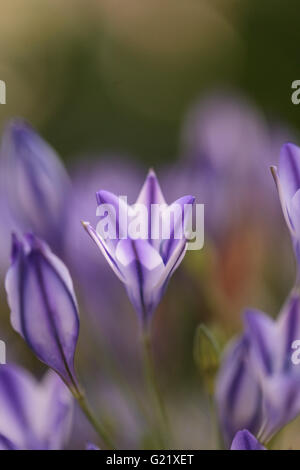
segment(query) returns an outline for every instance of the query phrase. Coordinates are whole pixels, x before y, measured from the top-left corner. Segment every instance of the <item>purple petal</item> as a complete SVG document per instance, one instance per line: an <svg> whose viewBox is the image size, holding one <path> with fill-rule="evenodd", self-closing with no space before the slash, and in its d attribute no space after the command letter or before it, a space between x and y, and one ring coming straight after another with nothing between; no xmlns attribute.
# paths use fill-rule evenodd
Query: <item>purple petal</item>
<svg viewBox="0 0 300 470"><path fill-rule="evenodd" d="M279 176L285 198L288 203L300 187L300 148L295 145L291 143L287 143L282 147L280 155L279 168Z"/></svg>
<svg viewBox="0 0 300 470"><path fill-rule="evenodd" d="M125 282L125 279L121 271L117 261L115 257L115 253L113 251L90 224L89 222L81 222L84 228L98 247L107 261L109 265L117 276L122 282Z"/></svg>
<svg viewBox="0 0 300 470"><path fill-rule="evenodd" d="M145 240L140 239L136 240L132 240L126 239L119 242L116 251L116 258L124 277L127 290L131 300L137 310L142 316L143 320L152 313L160 299L155 286L165 271L165 266L158 252Z"/></svg>
<svg viewBox="0 0 300 470"><path fill-rule="evenodd" d="M287 300L281 311L277 324L279 341L277 342L276 351L278 354L276 357L277 367L277 371L286 373L290 371L300 374L300 370L294 366L291 360L292 348L292 344L294 340L298 340L300 337L300 301L299 296L292 293L290 297Z"/></svg>
<svg viewBox="0 0 300 470"><path fill-rule="evenodd" d="M300 213L299 206L300 172L300 149L295 144L288 143L283 145L281 149L279 164L279 170L275 167L271 167L271 169L278 191L284 217L287 225L293 238L299 239L300 235L300 228L299 217Z"/></svg>
<svg viewBox="0 0 300 470"><path fill-rule="evenodd" d="M164 270L161 276L157 281L156 285L156 289L161 289L161 294L162 296L172 275L176 270L179 266L183 259L185 255L187 247L187 243L185 239L180 239L174 248L168 260Z"/></svg>
<svg viewBox="0 0 300 470"><path fill-rule="evenodd" d="M116 244L118 239L127 238L127 227L125 223L125 227L122 222L126 217L126 220L130 212L130 208L127 204L121 197L117 196L109 191L101 190L96 193L96 197L98 206L105 205L110 206L114 210L109 210L106 216L107 220L112 226L116 228L116 239L114 245Z"/></svg>
<svg viewBox="0 0 300 470"><path fill-rule="evenodd" d="M292 227L293 229L292 234L298 241L300 238L300 188L292 197L289 206L288 212Z"/></svg>
<svg viewBox="0 0 300 470"><path fill-rule="evenodd" d="M169 206L165 210L162 217L169 221L170 219L170 225L169 229L170 237L162 243L161 251L160 252L165 264L167 263L180 241L185 238L188 221L184 219L184 214L185 206L194 204L195 198L192 196L183 196L174 202Z"/></svg>
<svg viewBox="0 0 300 470"><path fill-rule="evenodd" d="M87 442L86 449L87 450L100 450L100 448L94 444L89 442L88 444Z"/></svg>
<svg viewBox="0 0 300 470"><path fill-rule="evenodd" d="M239 431L237 432L232 442L231 449L232 450L266 450L266 449L248 430L244 429L245 430Z"/></svg>
<svg viewBox="0 0 300 470"><path fill-rule="evenodd" d="M153 169L150 169L147 176L143 186L140 192L136 202L137 203L145 204L148 208L153 204L162 204L162 205L166 204L164 197L157 178L155 173Z"/></svg>
<svg viewBox="0 0 300 470"><path fill-rule="evenodd" d="M14 328L23 337L39 359L55 370L69 386L76 388L76 381L74 369L74 356L79 330L79 322L77 304L70 275L66 267L50 250L47 246L32 235L27 237L24 243L14 238L13 245L13 262L7 274L5 283L11 314L11 321Z"/></svg>
<svg viewBox="0 0 300 470"><path fill-rule="evenodd" d="M19 449L14 443L4 436L5 435L0 434L0 450L19 450Z"/></svg>
<svg viewBox="0 0 300 470"><path fill-rule="evenodd" d="M261 312L254 310L247 310L244 316L247 335L251 344L251 352L253 355L253 359L259 372L263 375L265 374L270 375L274 370L274 365L273 354L274 344L276 344L277 336L276 324L268 316Z"/></svg>
<svg viewBox="0 0 300 470"><path fill-rule="evenodd" d="M258 438L264 442L268 442L275 434L287 424L299 415L300 411L300 395L299 391L300 387L300 381L298 377L289 376L289 375L278 374L273 376L265 378L263 386L264 386L264 413L265 417L261 428L259 431Z"/></svg>
<svg viewBox="0 0 300 470"><path fill-rule="evenodd" d="M251 362L249 362L249 344L247 338L243 337L230 345L225 355L217 378L216 389L216 399L219 418L225 444L229 446L236 432L241 429L248 428L251 432L256 433L260 429L262 420L262 392L253 369Z"/></svg>
<svg viewBox="0 0 300 470"><path fill-rule="evenodd" d="M271 166L271 171L275 182L279 197L283 214L285 221L290 232L293 238L297 235L292 221L291 212L291 199L288 198L286 193L283 188L281 181L279 177L277 167L273 166Z"/></svg>
<svg viewBox="0 0 300 470"><path fill-rule="evenodd" d="M154 203L161 206L167 206L157 178L155 172L151 169L148 173L147 177L137 199L136 204L143 204L147 208L148 218L148 231L149 243L153 244L153 240L150 239L152 231L157 232L157 227L152 228L151 207Z"/></svg>

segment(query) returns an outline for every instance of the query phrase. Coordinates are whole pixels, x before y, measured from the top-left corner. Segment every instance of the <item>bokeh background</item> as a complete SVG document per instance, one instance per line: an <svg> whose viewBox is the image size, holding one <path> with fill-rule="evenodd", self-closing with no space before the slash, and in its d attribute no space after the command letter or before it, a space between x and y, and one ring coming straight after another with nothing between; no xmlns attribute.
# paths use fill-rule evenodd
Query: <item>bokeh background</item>
<svg viewBox="0 0 300 470"><path fill-rule="evenodd" d="M153 333L158 370L174 429L174 448L215 448L217 442L208 396L193 357L193 342L197 324L204 323L213 331L221 346L241 329L242 309L253 305L275 317L293 282L295 269L291 246L269 169L278 159L280 147L287 139L299 144L300 108L291 103L291 82L299 78L299 51L298 2L277 0L68 0L64 2L56 0L2 0L0 19L0 77L7 85L7 103L0 106L0 125L2 129L10 118L25 118L57 152L64 163L72 183L72 194L56 234L61 243L53 247L68 265L76 286L81 308L81 334L77 358L78 368L93 403L117 435L123 448L151 447L151 433L136 410L139 399L147 410L148 405L143 383L137 319L121 286L81 228L80 219L95 221L95 190L104 189L127 195L133 203L150 165L155 168L168 201L185 194L195 194L199 203L205 203L205 247L200 252L189 252L173 279L154 319ZM7 342L8 360L24 365L38 376L45 370L10 327L2 279L9 262L10 224L6 222L7 202L2 195L1 208L5 213L0 222L1 297L0 338ZM78 411L68 447L84 448L85 442L94 439L93 432ZM283 437L281 446L288 435L289 446L300 447L299 419Z"/></svg>

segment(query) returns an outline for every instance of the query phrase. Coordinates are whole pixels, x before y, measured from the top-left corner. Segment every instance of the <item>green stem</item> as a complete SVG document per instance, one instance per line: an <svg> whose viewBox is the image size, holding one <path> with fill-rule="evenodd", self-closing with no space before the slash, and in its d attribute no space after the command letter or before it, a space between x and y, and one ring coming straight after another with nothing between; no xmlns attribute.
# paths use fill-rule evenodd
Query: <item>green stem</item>
<svg viewBox="0 0 300 470"><path fill-rule="evenodd" d="M101 367L104 366L106 370L124 393L125 394L133 412L137 415L139 419L142 419L147 422L149 419L148 413L145 407L143 402L140 398L134 387L130 386L124 376L124 370L120 367L118 362L116 359L114 351L110 347L106 339L101 333L97 332L97 344L102 348L101 352L101 356L102 360ZM98 359L100 355L97 355L95 360L100 364ZM89 335L93 334L90 331Z"/></svg>
<svg viewBox="0 0 300 470"><path fill-rule="evenodd" d="M219 427L216 406L213 394L209 394L210 412L212 427L212 432L213 442L216 443L218 451L219 450L224 450L224 446L220 430Z"/></svg>
<svg viewBox="0 0 300 470"><path fill-rule="evenodd" d="M148 330L144 329L142 333L142 340L144 359L144 365L145 375L147 383L153 402L154 407L156 410L161 429L160 434L163 446L164 448L168 436L170 435L170 431L168 419L164 403L156 377L154 364L151 345L151 340L150 335Z"/></svg>
<svg viewBox="0 0 300 470"><path fill-rule="evenodd" d="M71 390L73 395L77 401L81 409L101 439L102 443L103 443L105 448L112 451L115 447L110 436L103 426L94 415L88 403L84 394L77 389L75 390Z"/></svg>
<svg viewBox="0 0 300 470"><path fill-rule="evenodd" d="M86 333L91 340L90 347L99 348L99 354L93 355L93 360L97 368L102 368L104 367L110 378L116 382L120 390L122 390L126 396L128 403L128 407L138 418L148 422L149 418L148 411L145 406L143 400L141 399L134 386L128 384L128 379L125 369L119 365L119 358L117 358L114 350L109 343L107 338L103 333L101 328L97 329L89 327Z"/></svg>

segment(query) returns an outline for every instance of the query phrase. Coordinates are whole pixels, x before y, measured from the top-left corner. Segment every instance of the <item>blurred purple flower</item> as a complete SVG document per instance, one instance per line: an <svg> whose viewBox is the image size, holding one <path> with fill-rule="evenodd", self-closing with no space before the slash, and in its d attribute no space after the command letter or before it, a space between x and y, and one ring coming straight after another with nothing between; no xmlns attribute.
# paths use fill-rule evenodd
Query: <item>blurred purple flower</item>
<svg viewBox="0 0 300 470"><path fill-rule="evenodd" d="M72 417L72 397L65 385L58 376L51 371L47 372L40 383L24 369L11 365L7 365L0 368L0 450L50 450L61 449L68 438Z"/></svg>
<svg viewBox="0 0 300 470"><path fill-rule="evenodd" d="M70 187L70 183L67 173L55 151L25 122L19 118L8 123L4 131L2 140L0 166L2 196L6 203L16 229L22 232L32 231L49 242L57 249L60 245L62 233L60 222L65 210L67 197Z"/></svg>
<svg viewBox="0 0 300 470"><path fill-rule="evenodd" d="M260 442L268 442L272 436L300 413L300 368L292 363L292 345L293 341L300 338L300 301L299 296L292 293L282 310L277 321L273 321L270 317L259 311L249 310L245 312L245 332L242 338L231 346L225 358L218 378L216 396L222 430L226 444L230 443L235 433L240 429L246 428L259 438Z"/></svg>
<svg viewBox="0 0 300 470"><path fill-rule="evenodd" d="M278 171L276 166L271 167L279 195L284 217L291 234L297 259L300 261L300 182L300 148L293 144L287 143L281 147Z"/></svg>
<svg viewBox="0 0 300 470"><path fill-rule="evenodd" d="M232 450L266 450L266 448L259 443L259 442L248 430L244 429L245 430L239 431L237 432L232 442L231 449Z"/></svg>
<svg viewBox="0 0 300 470"><path fill-rule="evenodd" d="M24 339L39 359L57 372L70 388L77 390L77 383L74 368L74 356L79 330L79 321L77 303L73 289L72 281L66 266L52 253L47 245L32 234L27 234L22 241L13 235L12 250L12 261L6 277L5 285L9 304L11 311L11 322L13 327Z"/></svg>
<svg viewBox="0 0 300 470"><path fill-rule="evenodd" d="M125 285L130 300L141 318L143 325L147 323L162 297L170 277L179 265L183 258L187 247L187 240L184 235L180 238L176 238L174 234L177 223L182 221L184 204L194 204L194 196L184 196L173 203L181 206L180 217L175 214L174 227L169 240L163 240L160 232L158 240L151 238L152 230L151 204L157 204L166 211L171 211L172 206L167 206L154 171L150 170L136 202L147 208L147 219L144 223L147 227L148 238L130 238L122 225L121 220L134 212L134 208L109 191L97 191L97 205L108 204L115 208L116 217L117 239L103 238L87 221L82 224L101 251L110 266L117 276ZM163 212L160 220L165 216Z"/></svg>
<svg viewBox="0 0 300 470"><path fill-rule="evenodd" d="M206 205L206 228L212 236L218 238L232 228L236 222L248 218L259 219L261 226L269 229L277 219L276 207L273 200L272 185L269 175L269 169L274 153L279 150L281 143L288 137L288 132L279 126L270 127L264 117L251 103L241 96L233 94L219 92L208 96L191 108L185 119L182 135L182 158L169 176L167 170L165 183L170 192L167 196L173 198L177 197L177 190L184 191L188 190L202 203ZM261 211L255 210L258 204Z"/></svg>
<svg viewBox="0 0 300 470"><path fill-rule="evenodd" d="M262 114L243 97L234 94L217 93L207 97L201 102L192 108L186 119L183 131L183 138L188 157L197 161L202 167L206 165L229 180L242 178L246 184L246 178L256 178L261 164L271 157L270 151L270 141L269 130ZM267 155L263 153L268 149ZM266 178L261 174L261 178Z"/></svg>

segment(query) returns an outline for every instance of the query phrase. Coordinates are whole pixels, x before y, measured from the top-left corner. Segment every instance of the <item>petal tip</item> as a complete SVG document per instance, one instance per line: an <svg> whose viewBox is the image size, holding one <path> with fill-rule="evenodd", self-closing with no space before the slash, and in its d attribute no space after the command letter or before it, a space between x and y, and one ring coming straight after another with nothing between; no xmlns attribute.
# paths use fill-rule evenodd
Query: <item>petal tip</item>
<svg viewBox="0 0 300 470"><path fill-rule="evenodd" d="M87 230L88 230L88 229L90 225L91 224L87 221L81 220L81 223L84 229Z"/></svg>
<svg viewBox="0 0 300 470"><path fill-rule="evenodd" d="M33 133L34 131L28 122L22 118L17 117L12 119L7 123L4 133L8 136L8 138L12 139L15 144L22 144L29 134Z"/></svg>
<svg viewBox="0 0 300 470"><path fill-rule="evenodd" d="M189 199L189 204L194 204L196 199L195 196L190 195L186 197L190 198Z"/></svg>
<svg viewBox="0 0 300 470"><path fill-rule="evenodd" d="M244 322L247 325L251 324L254 321L257 314L250 309L246 309L243 314Z"/></svg>
<svg viewBox="0 0 300 470"><path fill-rule="evenodd" d="M271 166L270 167L270 171L276 186L277 188L278 184L278 171L277 166L273 165Z"/></svg>
<svg viewBox="0 0 300 470"><path fill-rule="evenodd" d="M296 150L300 148L295 144L291 142L286 142L282 145L281 149L282 151L285 150Z"/></svg>
<svg viewBox="0 0 300 470"><path fill-rule="evenodd" d="M148 171L147 177L155 177L156 179L156 174L154 169L152 168L154 167L150 167Z"/></svg>

